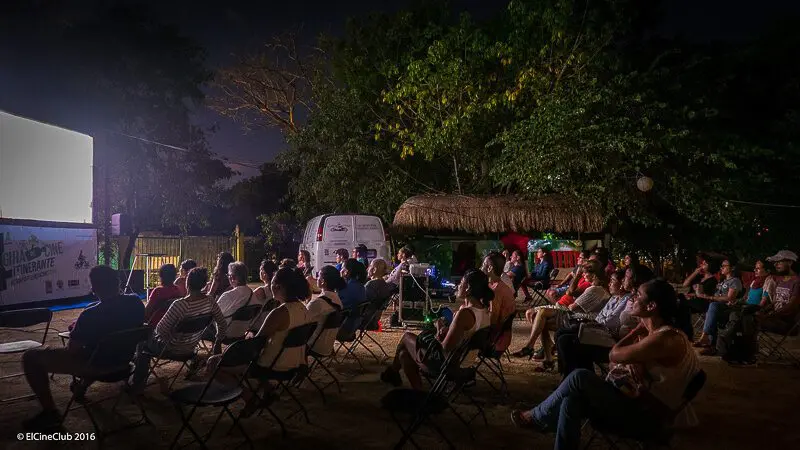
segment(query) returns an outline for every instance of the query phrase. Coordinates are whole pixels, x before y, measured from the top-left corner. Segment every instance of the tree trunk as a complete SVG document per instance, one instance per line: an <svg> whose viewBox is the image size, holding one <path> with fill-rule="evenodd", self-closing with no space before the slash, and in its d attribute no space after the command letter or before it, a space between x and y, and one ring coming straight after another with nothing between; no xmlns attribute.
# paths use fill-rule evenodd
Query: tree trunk
<svg viewBox="0 0 800 450"><path fill-rule="evenodd" d="M121 262L123 270L130 270L131 260L131 256L137 239L140 232L138 226L134 226L134 228L127 245Z"/></svg>
<svg viewBox="0 0 800 450"><path fill-rule="evenodd" d="M452 156L454 167L454 172L457 189L457 194L462 194L462 192L459 175L458 169L458 165L457 160L455 155Z"/></svg>

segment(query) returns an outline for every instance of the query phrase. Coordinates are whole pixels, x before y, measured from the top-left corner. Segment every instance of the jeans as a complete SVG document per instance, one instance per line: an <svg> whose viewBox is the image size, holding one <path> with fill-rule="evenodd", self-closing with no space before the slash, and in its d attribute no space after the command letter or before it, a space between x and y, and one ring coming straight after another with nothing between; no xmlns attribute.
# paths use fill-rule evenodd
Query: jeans
<svg viewBox="0 0 800 450"><path fill-rule="evenodd" d="M605 425L621 433L634 433L656 428L662 423L657 415L645 409L638 400L626 396L617 389L587 369L577 369L568 375L551 395L530 412L539 424L556 429L554 450L576 450L580 448L580 435L583 421L590 418L602 420Z"/></svg>
<svg viewBox="0 0 800 450"><path fill-rule="evenodd" d="M703 332L710 337L712 347L716 344L716 340L718 335L718 328L726 325L728 321L730 311L730 307L724 302L712 302L709 306L708 311L706 312Z"/></svg>
<svg viewBox="0 0 800 450"><path fill-rule="evenodd" d="M560 373L565 377L574 371L581 368L593 371L595 362L600 363L608 363L610 348L591 345L580 344L578 337L578 327L571 327L569 328L561 328L556 333L555 341L557 346Z"/></svg>
<svg viewBox="0 0 800 450"><path fill-rule="evenodd" d="M140 346L137 350L132 385L135 387L143 387L147 380L149 372L150 366L149 366L151 358L148 354L160 354L166 346L166 344L155 339L152 339L140 345ZM144 350L149 353L145 355Z"/></svg>

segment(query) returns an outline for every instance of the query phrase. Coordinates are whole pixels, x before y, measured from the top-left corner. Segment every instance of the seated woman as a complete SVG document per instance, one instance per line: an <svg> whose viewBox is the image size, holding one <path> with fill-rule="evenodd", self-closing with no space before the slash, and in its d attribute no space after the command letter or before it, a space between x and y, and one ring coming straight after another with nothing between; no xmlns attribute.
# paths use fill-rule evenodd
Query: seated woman
<svg viewBox="0 0 800 450"><path fill-rule="evenodd" d="M710 304L707 309L703 331L699 339L693 346L703 349L700 354L713 356L716 352L716 339L718 335L718 326L727 324L731 306L735 305L742 290L742 284L736 269L728 260L724 260L720 266L721 280L718 284L714 295L707 295L701 292L696 294L695 299L706 301Z"/></svg>
<svg viewBox="0 0 800 450"><path fill-rule="evenodd" d="M527 277L527 270L523 259L522 254L519 250L514 250L511 255L511 270L506 274L512 282L512 289L515 296L523 282Z"/></svg>
<svg viewBox="0 0 800 450"><path fill-rule="evenodd" d="M423 390L420 368L425 367L429 373L437 373L443 369L443 365L448 355L479 330L488 327L490 323L489 305L494 295L490 287L488 276L479 270L471 269L464 275L458 288L457 297L464 302L455 315L449 327L445 327L443 318L436 321L436 334L423 332L420 336L409 332L404 333L398 345L392 365L381 374L381 380L396 387L402 384L400 373L402 368L412 388L416 390Z"/></svg>
<svg viewBox="0 0 800 450"><path fill-rule="evenodd" d="M163 264L159 270L160 285L151 291L145 309L145 321L150 327L155 328L158 323L166 313L169 307L174 300L185 296L180 294L185 290L185 281L183 291L175 283L177 272L174 264Z"/></svg>
<svg viewBox="0 0 800 450"><path fill-rule="evenodd" d="M319 289L317 285L317 281L314 277L313 272L313 266L312 266L310 253L306 250L299 250L298 254L297 265L297 269L301 270L303 274L309 285L310 289L312 293L319 293Z"/></svg>
<svg viewBox="0 0 800 450"><path fill-rule="evenodd" d="M614 364L606 381L587 369L578 369L569 374L550 396L530 411L515 410L511 414L512 422L519 427L530 428L540 432L555 431L555 449L580 449L580 435L585 419L599 420L607 427L620 432L641 433L658 430L674 413L681 403L684 390L700 369L698 359L685 335L674 327L677 304L674 288L664 280L652 280L642 285L633 297L633 314L640 319L640 325L611 349L610 360Z"/></svg>
<svg viewBox="0 0 800 450"><path fill-rule="evenodd" d="M211 279L202 292L212 297L215 301L223 293L231 289L228 273L229 266L235 261L232 255L227 252L222 252L218 255L216 264L213 270Z"/></svg>
<svg viewBox="0 0 800 450"><path fill-rule="evenodd" d="M271 280L275 273L278 269L277 264L273 261L265 258L261 263L259 269L259 279L262 281L263 285L256 288L253 292L253 302L264 305L262 310L258 317L254 320L250 329L251 332L257 332L261 327L270 311L279 306L277 300L275 300L270 286Z"/></svg>
<svg viewBox="0 0 800 450"><path fill-rule="evenodd" d="M179 271L178 276L175 280L174 283L179 289L181 293L180 298L188 295L186 288L186 278L190 270L198 266L197 265L196 261L192 259L187 259L181 263Z"/></svg>
<svg viewBox="0 0 800 450"><path fill-rule="evenodd" d="M523 281L521 286L527 302L531 300L531 296L528 290L528 287L533 287L543 289L549 288L551 273L554 267L551 254L549 250L544 248L538 248L536 255L536 260L538 261L535 265L533 270L527 278Z"/></svg>
<svg viewBox="0 0 800 450"><path fill-rule="evenodd" d="M309 313L308 318L310 322L317 322L318 325L308 342L314 345L312 350L321 355L327 355L331 353L336 335L337 329L323 330L324 323L329 314L333 312L342 310L342 303L337 292L345 287L346 283L334 266L324 266L319 273L319 279L318 283L321 291L318 295L316 295L308 302L307 307Z"/></svg>
<svg viewBox="0 0 800 450"><path fill-rule="evenodd" d="M702 253L697 256L699 264L697 268L692 273L687 276L682 285L692 290L685 296L692 311L696 313L705 313L708 309L709 303L703 299L697 298L697 294L708 295L713 295L716 290L717 284L716 274L720 269L719 262L705 254Z"/></svg>
<svg viewBox="0 0 800 450"><path fill-rule="evenodd" d="M770 272L766 265L766 259L761 259L756 261L754 268L754 278L749 287L746 297L746 304L748 305L764 307L774 297L776 284L774 280L771 276Z"/></svg>
<svg viewBox="0 0 800 450"><path fill-rule="evenodd" d="M310 294L308 285L302 272L292 268L285 267L278 270L271 281L271 289L274 297L280 305L270 312L256 336L265 336L268 340L257 361L251 367L251 376L257 378L260 372L267 369L271 369L275 371L288 371L296 369L303 365L307 364L305 347L300 347L282 350L283 343L289 330L311 322L311 313L303 302ZM245 386L243 397L247 403L241 413L242 417L247 417L257 410L261 403L259 399L252 390ZM226 369L226 373L233 381L246 367ZM208 362L208 373L213 373L219 361L219 357L211 357ZM265 397L268 401L274 398L269 384L264 384L267 393Z"/></svg>
<svg viewBox="0 0 800 450"><path fill-rule="evenodd" d="M568 311L583 313L596 313L603 307L610 296L606 288L606 282L604 276L604 269L599 262L591 260L585 264L585 276L591 285L576 301L565 308L562 304L554 307L536 307L526 311L526 318L533 324L529 340L525 347L514 353L514 357L534 357L543 360L542 369L546 370L554 368L554 364L551 358L554 345L549 335L549 331L556 331L558 327L558 316ZM534 354L533 346L538 338L542 337L542 346L539 354Z"/></svg>
<svg viewBox="0 0 800 450"><path fill-rule="evenodd" d="M575 267L559 285L554 288L548 289L545 293L545 297L552 302L556 302L567 293L567 291L575 279L580 277L579 272L584 264L592 254L589 250L582 250L577 257L577 262Z"/></svg>
<svg viewBox="0 0 800 450"><path fill-rule="evenodd" d="M652 279L652 272L642 265L626 269L618 270L609 281L609 292L613 295L605 306L597 315L592 323L603 328L613 339L618 340L638 325L638 320L630 315L628 307L633 305L630 298L640 285ZM558 351L559 370L564 377L576 369L581 368L592 370L595 363L608 363L609 347L584 343L579 338L580 325L572 325L558 330L555 340Z"/></svg>

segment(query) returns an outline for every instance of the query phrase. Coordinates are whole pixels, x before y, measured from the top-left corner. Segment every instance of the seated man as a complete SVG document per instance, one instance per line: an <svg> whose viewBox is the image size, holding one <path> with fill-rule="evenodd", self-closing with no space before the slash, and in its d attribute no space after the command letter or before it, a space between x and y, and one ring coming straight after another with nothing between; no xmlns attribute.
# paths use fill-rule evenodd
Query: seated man
<svg viewBox="0 0 800 450"><path fill-rule="evenodd" d="M786 249L767 259L775 264L775 272L774 279L776 284L775 289L774 299L756 314L760 329L778 334L785 335L789 333L797 322L800 311L800 277L792 270L792 266L798 259L796 254Z"/></svg>
<svg viewBox="0 0 800 450"><path fill-rule="evenodd" d="M119 290L119 280L116 271L107 266L95 266L89 274L92 290L100 301L95 306L88 308L81 313L70 335L68 347L52 349L44 346L26 351L23 356L23 367L26 379L43 407L43 411L34 417L24 422L23 427L27 430L48 430L60 426L61 415L56 408L50 388L48 374L53 373L85 376L89 358L99 342L111 333L143 326L144 319L144 306L137 296L120 295ZM113 361L94 361L100 365L115 368L130 361L135 349L131 348L129 353L122 354ZM74 385L71 389L85 389L85 386Z"/></svg>
<svg viewBox="0 0 800 450"><path fill-rule="evenodd" d="M225 338L227 330L227 323L217 303L202 291L208 280L208 271L203 268L193 268L187 276L187 287L189 295L172 303L167 312L159 323L150 341L141 346L136 358L136 365L132 383L134 392L139 392L144 388L150 368L151 355L157 355L166 349L170 354L181 355L193 352L204 332L190 334L178 332L176 328L181 321L187 318L211 314L216 325L216 340L214 346L214 353L221 353L221 341ZM195 360L190 367L190 373L197 369Z"/></svg>
<svg viewBox="0 0 800 450"><path fill-rule="evenodd" d="M556 287L552 287L546 291L545 296L547 298L552 302L556 301L566 294L569 288L576 276L579 276L579 270L592 254L589 250L582 250L577 257L577 264L569 274Z"/></svg>
<svg viewBox="0 0 800 450"><path fill-rule="evenodd" d="M505 265L505 258L499 252L490 252L484 260L481 271L487 274L489 281L489 286L494 293L494 297L490 304L490 311L491 325L494 329L493 333L499 333L502 326L509 316L514 314L516 310L516 305L513 292L501 279L503 269ZM497 338L496 350L502 353L507 349L511 342L512 334L510 331Z"/></svg>

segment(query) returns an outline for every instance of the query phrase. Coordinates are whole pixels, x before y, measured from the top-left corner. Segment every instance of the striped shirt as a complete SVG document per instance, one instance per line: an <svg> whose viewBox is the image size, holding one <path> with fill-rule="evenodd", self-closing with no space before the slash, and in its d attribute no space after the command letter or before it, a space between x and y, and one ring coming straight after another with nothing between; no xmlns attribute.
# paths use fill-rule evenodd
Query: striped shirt
<svg viewBox="0 0 800 450"><path fill-rule="evenodd" d="M174 301L156 327L155 337L159 340L166 343L170 353L180 354L189 353L193 351L203 334L204 330L191 334L175 332L175 328L183 319L203 315L211 314L217 327L217 339L220 340L225 337L227 323L218 305L209 296L190 301L188 296Z"/></svg>

